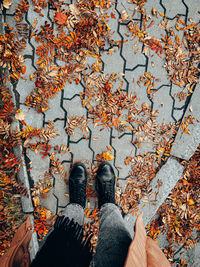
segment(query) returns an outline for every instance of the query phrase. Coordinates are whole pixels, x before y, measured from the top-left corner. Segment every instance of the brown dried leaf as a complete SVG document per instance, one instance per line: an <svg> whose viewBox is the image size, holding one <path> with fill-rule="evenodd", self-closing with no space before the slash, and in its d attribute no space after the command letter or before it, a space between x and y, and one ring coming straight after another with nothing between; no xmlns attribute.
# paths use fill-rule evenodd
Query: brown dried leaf
<svg viewBox="0 0 200 267"><path fill-rule="evenodd" d="M73 71L77 73L83 71L85 68L85 64L80 64L76 66Z"/></svg>
<svg viewBox="0 0 200 267"><path fill-rule="evenodd" d="M25 115L21 109L20 109L16 111L15 118L20 121L24 121L25 119Z"/></svg>
<svg viewBox="0 0 200 267"><path fill-rule="evenodd" d="M77 4L71 4L70 3L69 8L73 16L75 16L75 17L80 15L80 10Z"/></svg>
<svg viewBox="0 0 200 267"><path fill-rule="evenodd" d="M38 196L34 196L32 199L34 204L34 207L38 207L40 203L40 198Z"/></svg>
<svg viewBox="0 0 200 267"><path fill-rule="evenodd" d="M39 19L35 18L33 24L32 23L32 28L35 29L37 25L38 21L38 20Z"/></svg>
<svg viewBox="0 0 200 267"><path fill-rule="evenodd" d="M58 74L58 67L56 65L52 64L52 65L45 66L42 70L40 74L40 77L44 79L47 83L48 81L49 80L54 79Z"/></svg>
<svg viewBox="0 0 200 267"><path fill-rule="evenodd" d="M121 16L121 20L122 22L126 22L130 20L131 19L127 11L124 9L123 11L122 9Z"/></svg>

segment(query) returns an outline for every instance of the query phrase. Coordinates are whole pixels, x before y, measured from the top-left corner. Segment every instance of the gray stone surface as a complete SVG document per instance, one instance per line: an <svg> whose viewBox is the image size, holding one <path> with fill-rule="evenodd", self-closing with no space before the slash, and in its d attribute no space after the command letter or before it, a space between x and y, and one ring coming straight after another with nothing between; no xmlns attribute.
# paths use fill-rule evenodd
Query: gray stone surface
<svg viewBox="0 0 200 267"><path fill-rule="evenodd" d="M149 223L162 203L163 203L173 188L176 184L176 183L180 178L182 174L184 167L177 162L177 160L173 159L170 158L162 167L158 172L150 184L152 188L152 192L156 192L153 196L148 199L149 203L146 203L146 198L144 202L142 198L141 201L139 205L138 204L139 212L143 212L143 221L145 226ZM136 218L136 216L133 216L129 214L125 216L125 220L128 228L132 235L133 237L134 231L134 226ZM161 180L162 184L159 188L158 186L158 182ZM155 200L157 201L155 203L154 200ZM153 202L151 203L152 200Z"/></svg>
<svg viewBox="0 0 200 267"><path fill-rule="evenodd" d="M58 174L57 176L56 174L55 179L55 185L53 190L54 192L54 194L58 200L58 206L64 207L68 204L69 200L68 196L65 195L68 194L69 194L68 185L67 185L65 180L63 179L61 180ZM64 166L67 171L70 167L70 165L69 163L65 163Z"/></svg>
<svg viewBox="0 0 200 267"><path fill-rule="evenodd" d="M25 188L27 193L25 196L21 196L22 208L23 212L28 213L34 212L33 211L33 206L31 197L31 193L29 180L28 176L26 163L25 161L25 157L23 152L23 148L21 145L13 148L14 153L17 158L21 159L21 164L19 170L18 168L17 177L19 183L24 185L24 189ZM11 130L20 130L19 125L19 123L15 118L11 126ZM16 99L15 94L11 91L13 102L16 103ZM11 88L11 84L8 82L7 86L10 88Z"/></svg>
<svg viewBox="0 0 200 267"><path fill-rule="evenodd" d="M37 235L33 227L32 231L32 235L31 240L29 244L29 248L30 258L31 261L34 259L37 252L39 248L38 240L37 239ZM34 228L34 219L33 215L30 215L31 220L31 224L33 225Z"/></svg>
<svg viewBox="0 0 200 267"><path fill-rule="evenodd" d="M129 166L125 167L124 164L124 160L126 157L127 156L134 156L135 154L135 149L133 145L131 143L132 136L127 134L128 135L125 135L120 138L117 137L112 139L112 145L116 152L116 154L115 165L118 170L118 174L119 178L124 179L129 175L130 168ZM129 154L126 153L129 152Z"/></svg>
<svg viewBox="0 0 200 267"><path fill-rule="evenodd" d="M44 176L45 171L48 171L50 162L50 159L46 157L47 158L42 158L42 156L39 151L37 154L34 151L28 150L27 154L27 158L31 161L30 166L31 167L30 174L32 180L33 178L34 182L38 182L41 179L43 179L43 174ZM38 164L35 163L37 162Z"/></svg>
<svg viewBox="0 0 200 267"><path fill-rule="evenodd" d="M154 108L153 106L154 111L157 110L159 110L159 117L157 120L158 123L161 125L164 119L166 123L168 123L172 122L171 114L167 114L172 110L173 101L169 94L169 90L170 90L169 86L163 86L163 87L159 89L157 93L155 94L154 101Z"/></svg>
<svg viewBox="0 0 200 267"><path fill-rule="evenodd" d="M191 159L190 158L194 153L196 149L200 142L200 107L199 103L200 95L200 90L199 85L197 85L193 94L190 102L184 115L184 117L187 117L191 115L195 117L195 120L193 124L188 125L187 129L189 130L191 134L183 133L181 126L176 136L175 142L173 146L171 154L177 157L187 160Z"/></svg>
<svg viewBox="0 0 200 267"><path fill-rule="evenodd" d="M186 257L187 261L189 265L190 266L195 267L199 267L200 265L200 244L199 242L195 244L194 249L193 247L190 251L189 249L184 252L186 253L184 253Z"/></svg>
<svg viewBox="0 0 200 267"><path fill-rule="evenodd" d="M19 97L19 102L23 104L26 99L27 95L30 94L34 87L34 82L29 79L31 73L32 74L35 70L35 69L32 65L32 60L30 58L26 58L25 62L26 68L26 72L24 76L26 79L27 80L20 79L18 82L16 89L17 92ZM32 114L35 114L35 111L31 111ZM31 55L33 52L34 51L31 51ZM24 52L28 54L30 53ZM26 109L28 108L26 107L25 107Z"/></svg>
<svg viewBox="0 0 200 267"><path fill-rule="evenodd" d="M19 147L14 148L14 152L16 157L20 158L22 161L22 163L19 169L17 174L19 183L24 185L24 189L25 187L27 191L27 195L25 196L21 196L22 204L22 208L23 212L28 213L33 212L33 207L31 197L30 186L28 177L27 173L27 169L25 163L24 157L22 152L22 148L21 146Z"/></svg>

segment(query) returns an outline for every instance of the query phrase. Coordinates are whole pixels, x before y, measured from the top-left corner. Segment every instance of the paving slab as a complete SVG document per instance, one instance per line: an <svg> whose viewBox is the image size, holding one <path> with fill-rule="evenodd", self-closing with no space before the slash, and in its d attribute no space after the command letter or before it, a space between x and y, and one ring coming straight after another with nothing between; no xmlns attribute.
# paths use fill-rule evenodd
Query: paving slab
<svg viewBox="0 0 200 267"><path fill-rule="evenodd" d="M115 165L118 170L118 177L121 179L125 179L129 176L130 168L129 166L125 168L124 165L124 160L126 157L127 156L134 156L135 154L135 149L133 145L131 143L132 135L128 134L125 134L118 138L117 137L112 139L112 146L115 150ZM129 155L127 155L127 151L129 151Z"/></svg>
<svg viewBox="0 0 200 267"><path fill-rule="evenodd" d="M180 127L175 139L171 154L177 157L187 160L191 159L190 158L194 153L200 142L200 107L199 103L200 95L200 90L199 85L197 85L194 92L192 96L189 104L185 112L184 117L186 118L191 115L194 116L195 119L193 124L189 124L187 128L190 132L190 134L184 133L183 135L183 131Z"/></svg>
<svg viewBox="0 0 200 267"><path fill-rule="evenodd" d="M157 121L161 125L164 119L166 123L168 123L172 122L172 117L170 111L172 110L173 106L173 100L170 95L169 93L170 91L170 87L165 85L161 88L159 89L155 96L153 101L154 105L153 106L153 110L159 110L159 117Z"/></svg>

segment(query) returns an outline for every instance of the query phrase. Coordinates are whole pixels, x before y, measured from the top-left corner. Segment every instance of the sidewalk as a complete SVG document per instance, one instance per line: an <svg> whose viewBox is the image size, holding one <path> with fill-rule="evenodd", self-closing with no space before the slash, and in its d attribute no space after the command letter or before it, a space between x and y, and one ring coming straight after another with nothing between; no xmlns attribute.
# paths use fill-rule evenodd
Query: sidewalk
<svg viewBox="0 0 200 267"><path fill-rule="evenodd" d="M141 156L141 164L147 164L142 163L145 153L150 153L159 159L155 163L155 169L160 168L153 179L146 188L156 192L157 197L155 206L147 202L145 208L142 198L139 202L139 209L144 212L144 221L147 225L155 215L158 208L165 200L180 177L184 168L177 162L176 157L188 160L194 152L200 141L199 110L199 85L193 86L194 93L187 96L180 102L180 96L181 88L170 80L167 71L163 66L166 64L164 52L160 53L150 49L144 53L144 43L140 42L138 38L139 31L143 29L144 18L138 10L133 11L136 5L123 1L116 1L108 11L108 19L107 23L114 33L111 38L118 42L112 47L106 43L105 48L101 53L102 66L100 70L109 75L113 73L117 74L117 80L112 90L119 88L122 94L137 95L137 108L141 110L136 117L137 123L127 123L128 108L123 110L119 127L104 127L93 123L90 106L83 106L81 93L86 91L83 78L80 83L66 83L63 90L57 93L49 102L49 108L40 113L24 104L34 87L35 79L29 79L38 67L37 62L39 58L36 52L38 45L33 37L27 39L27 46L22 53L25 60L26 71L24 75L25 80L21 79L11 85L17 109L21 109L25 115L25 124L38 129L49 126L48 121L54 121L54 128L57 132L54 137L48 143L51 147L46 156L35 149L30 149L30 144L35 142L36 138L31 140L23 149L25 165L21 171L25 185L32 187L37 182L45 177L45 172L49 172L49 168L58 160L61 164L57 171L53 173L53 187L48 194L49 198L40 198L40 204L51 211L51 215L59 214L68 203L68 188L66 184L71 162L82 161L90 169L97 164L98 154L111 150L106 155L113 155L112 164L118 177L118 190L123 190L125 184L129 182L130 172ZM170 27L174 27L174 33L182 38L184 32L177 30L177 18L187 24L191 24L190 17L195 22L199 22L199 1L184 0L180 1L158 1L148 0L144 8L150 16L145 18L145 22L148 26L146 30L150 38L161 40L170 31ZM45 21L52 26L56 35L56 23L53 22L55 9L49 4L42 11L43 17L34 11L34 6L30 0L29 9L22 22L30 27L37 18L37 24L34 29L40 31L40 26L44 25ZM156 141L155 137L149 137L154 131L163 129L170 125L172 133L177 122L179 122L177 133L170 155L165 156L166 148L163 140L172 140L172 135L164 138L161 133ZM6 10L2 17L2 21L13 27L16 23L14 13L19 1L13 1L10 9ZM198 119L187 128L191 134L184 133L180 125L191 115ZM132 235L135 217L129 214L125 218ZM137 37L132 40L134 30L129 31L131 25L127 26L130 20L138 25ZM30 200L25 200L24 211L29 213L32 209ZM87 60L87 69L97 61L95 57L89 56ZM150 109L155 113L156 118L154 123L148 119L148 113ZM90 200L89 209L97 208L96 198ZM69 129L70 122L74 117L78 127ZM54 65L62 66L62 60L55 59ZM147 193L148 201L155 200L155 196ZM168 29L163 27L162 21L169 21ZM138 128L141 120L146 120L142 129ZM78 125L77 118L83 116L85 117ZM124 163L128 156L130 160L129 164ZM69 134L69 130L74 130L74 134ZM157 190L158 181L162 184ZM91 178L92 188L94 188L94 182ZM131 127L135 127L138 131L133 131ZM85 131L81 131L81 127L85 127ZM51 154L56 152L55 157ZM164 119L166 125L162 124ZM155 21L150 25L151 20ZM153 85L148 89L149 84ZM18 150L16 153L23 153ZM145 134L148 138L144 138Z"/></svg>

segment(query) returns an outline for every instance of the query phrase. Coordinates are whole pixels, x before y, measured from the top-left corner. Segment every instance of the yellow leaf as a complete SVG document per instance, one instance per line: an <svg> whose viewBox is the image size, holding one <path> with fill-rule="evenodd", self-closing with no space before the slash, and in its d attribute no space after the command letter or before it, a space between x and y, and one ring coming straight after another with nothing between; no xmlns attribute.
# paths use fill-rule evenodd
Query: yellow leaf
<svg viewBox="0 0 200 267"><path fill-rule="evenodd" d="M41 111L42 109L42 113L43 112L49 109L49 107L42 107Z"/></svg>
<svg viewBox="0 0 200 267"><path fill-rule="evenodd" d="M157 10L154 8L152 8L152 14L155 15L157 14Z"/></svg>
<svg viewBox="0 0 200 267"><path fill-rule="evenodd" d="M50 210L46 209L45 208L44 215L45 219L47 220L51 219L52 215Z"/></svg>
<svg viewBox="0 0 200 267"><path fill-rule="evenodd" d="M98 58L99 56L99 55L92 53L90 53L91 56L95 58Z"/></svg>
<svg viewBox="0 0 200 267"><path fill-rule="evenodd" d="M114 159L114 155L109 151L106 151L105 153L104 151L102 155L105 160L110 161Z"/></svg>
<svg viewBox="0 0 200 267"><path fill-rule="evenodd" d="M186 133L190 135L191 134L190 130L186 129L182 132L185 133Z"/></svg>
<svg viewBox="0 0 200 267"><path fill-rule="evenodd" d="M30 74L30 80L32 81L34 77L34 74Z"/></svg>
<svg viewBox="0 0 200 267"><path fill-rule="evenodd" d="M195 203L193 199L189 199L187 203L189 205L193 205Z"/></svg>
<svg viewBox="0 0 200 267"><path fill-rule="evenodd" d="M125 76L125 74L121 72L119 72L119 75L124 76Z"/></svg>
<svg viewBox="0 0 200 267"><path fill-rule="evenodd" d="M106 24L107 30L111 30L111 29L108 25L106 22L105 26Z"/></svg>

